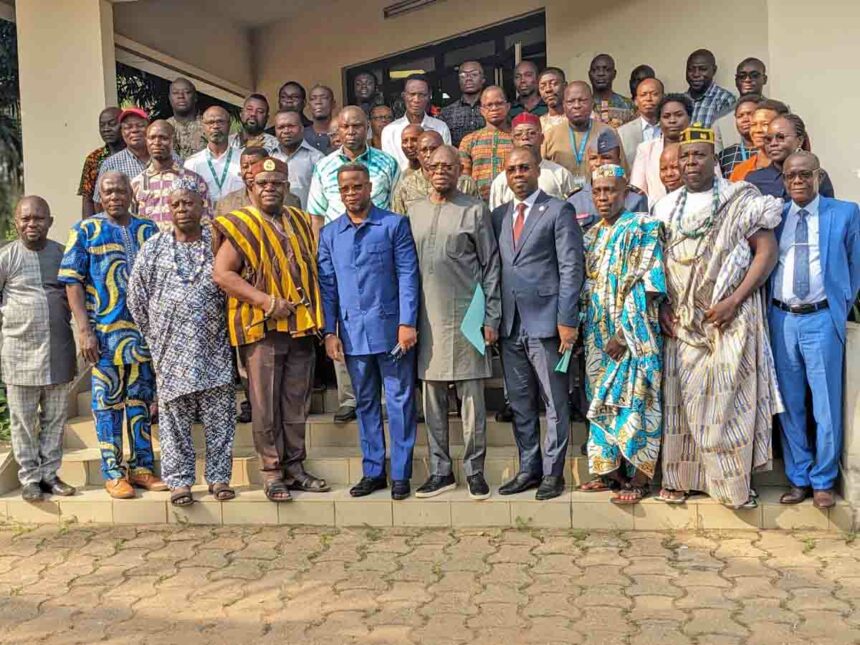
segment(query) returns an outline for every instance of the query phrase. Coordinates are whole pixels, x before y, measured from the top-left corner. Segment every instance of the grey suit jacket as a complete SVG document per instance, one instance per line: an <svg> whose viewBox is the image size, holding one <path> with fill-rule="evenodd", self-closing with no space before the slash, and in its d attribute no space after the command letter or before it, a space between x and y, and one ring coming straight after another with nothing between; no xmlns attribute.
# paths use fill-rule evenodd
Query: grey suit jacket
<svg viewBox="0 0 860 645"><path fill-rule="evenodd" d="M637 147L643 142L643 135L641 122L641 118L637 116L636 118L618 128L617 132L621 140L623 152L627 160L628 169L632 169L636 154Z"/></svg>
<svg viewBox="0 0 860 645"><path fill-rule="evenodd" d="M558 336L557 325L576 327L579 323L579 296L583 284L584 264L583 238L573 206L540 191L527 219L516 250L513 243L514 202L508 202L496 208L492 213L493 227L498 240L501 263L502 320L500 337L511 336L515 315L519 315L521 328L530 338L550 338Z"/></svg>

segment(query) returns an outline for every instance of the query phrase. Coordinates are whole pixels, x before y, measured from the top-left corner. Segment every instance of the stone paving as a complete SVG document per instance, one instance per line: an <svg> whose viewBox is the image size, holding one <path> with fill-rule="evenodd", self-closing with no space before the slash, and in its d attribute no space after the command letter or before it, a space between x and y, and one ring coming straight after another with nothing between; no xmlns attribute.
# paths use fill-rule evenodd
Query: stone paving
<svg viewBox="0 0 860 645"><path fill-rule="evenodd" d="M566 644L682 645L848 644L860 642L860 543L851 535L766 531L683 533L523 530L318 529L299 527L125 527L1 525L0 530L0 643L233 644L469 644L510 645L517 643Z"/></svg>

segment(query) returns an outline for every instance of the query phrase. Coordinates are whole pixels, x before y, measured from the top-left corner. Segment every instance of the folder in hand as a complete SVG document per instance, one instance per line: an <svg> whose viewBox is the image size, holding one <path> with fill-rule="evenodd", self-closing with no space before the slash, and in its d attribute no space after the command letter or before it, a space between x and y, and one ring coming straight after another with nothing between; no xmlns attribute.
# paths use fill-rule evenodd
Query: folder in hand
<svg viewBox="0 0 860 645"><path fill-rule="evenodd" d="M461 331L466 338L478 351L483 356L486 350L483 330L485 315L485 295L480 283L476 287L474 295L466 312L460 327Z"/></svg>
<svg viewBox="0 0 860 645"><path fill-rule="evenodd" d="M555 371L562 373L567 373L569 366L572 354L572 349L568 349L562 355L555 367Z"/></svg>

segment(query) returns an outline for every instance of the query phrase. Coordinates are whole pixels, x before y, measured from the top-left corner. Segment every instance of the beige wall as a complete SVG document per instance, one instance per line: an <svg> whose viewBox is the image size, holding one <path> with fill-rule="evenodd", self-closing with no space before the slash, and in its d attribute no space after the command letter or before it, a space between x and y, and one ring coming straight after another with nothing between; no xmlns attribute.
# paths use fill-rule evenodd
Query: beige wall
<svg viewBox="0 0 860 645"><path fill-rule="evenodd" d="M220 19L207 6L205 0L185 0L181 3L168 0L149 0L145 2L122 2L114 5L114 23L116 32L162 53L199 68L242 87L254 87L251 45L248 30L228 20Z"/></svg>
<svg viewBox="0 0 860 645"><path fill-rule="evenodd" d="M821 158L822 165L830 174L839 198L860 201L860 158L857 154L860 132L857 117L860 112L860 88L857 66L860 55L860 2L856 0L830 0L813 5L803 0L769 0L769 48L772 61L771 94L787 102L805 121L815 153Z"/></svg>
<svg viewBox="0 0 860 645"><path fill-rule="evenodd" d="M587 67L593 55L606 51L615 56L619 73L616 90L625 92L630 70L639 63L651 64L670 89L683 90L685 56L698 47L711 47L717 56L719 67L718 81L733 89L734 64L752 54L767 59L767 43L762 34L767 27L766 0L724 0L716 12L712 0L686 0L683 11L678 11L676 0L606 0L600 3L571 0L450 0L386 21L381 12L390 0L364 0L359 15L350 0L331 0L319 9L310 7L293 17L259 29L255 34L258 88L273 97L280 83L289 78L296 78L308 86L321 81L341 92L343 68L497 23L545 7L547 27L548 64L563 67L571 79L587 79ZM332 38L333 34L354 34L352 38ZM737 22L737 15L745 15L745 21Z"/></svg>
<svg viewBox="0 0 860 645"><path fill-rule="evenodd" d="M98 144L97 115L107 105L116 104L116 88L111 21L112 5L104 0L18 0L16 6L24 166L25 193L41 195L48 200L55 220L50 237L65 243L70 226L81 217L81 198L76 195L83 159ZM75 68L68 66L73 52ZM88 73L74 73L74 68Z"/></svg>

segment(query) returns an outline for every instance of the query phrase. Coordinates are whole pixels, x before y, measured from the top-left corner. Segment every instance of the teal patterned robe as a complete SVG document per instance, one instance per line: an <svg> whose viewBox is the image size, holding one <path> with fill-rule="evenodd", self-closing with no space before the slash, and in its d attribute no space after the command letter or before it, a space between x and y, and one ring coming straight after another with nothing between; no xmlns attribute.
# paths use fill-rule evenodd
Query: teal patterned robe
<svg viewBox="0 0 860 645"><path fill-rule="evenodd" d="M611 227L602 221L586 232L586 283L583 292L583 338L586 356L586 393L591 403L587 416L590 422L588 445L589 471L602 476L624 466L629 477L638 469L650 477L654 474L660 448L662 430L661 389L663 344L657 316L659 296L666 293L660 222L647 214L624 211ZM612 360L604 349L615 335L623 336L628 349L619 362Z"/></svg>

